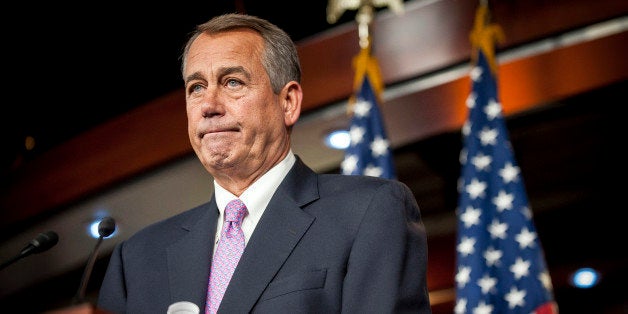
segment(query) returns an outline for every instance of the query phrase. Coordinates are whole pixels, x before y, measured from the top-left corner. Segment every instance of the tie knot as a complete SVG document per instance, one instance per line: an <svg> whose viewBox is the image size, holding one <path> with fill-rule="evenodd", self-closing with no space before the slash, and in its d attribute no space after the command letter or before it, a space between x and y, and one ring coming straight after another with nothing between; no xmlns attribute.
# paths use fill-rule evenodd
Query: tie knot
<svg viewBox="0 0 628 314"><path fill-rule="evenodd" d="M236 222L237 224L241 224L243 218L247 211L245 204L239 199L234 199L228 203L225 209L225 221Z"/></svg>

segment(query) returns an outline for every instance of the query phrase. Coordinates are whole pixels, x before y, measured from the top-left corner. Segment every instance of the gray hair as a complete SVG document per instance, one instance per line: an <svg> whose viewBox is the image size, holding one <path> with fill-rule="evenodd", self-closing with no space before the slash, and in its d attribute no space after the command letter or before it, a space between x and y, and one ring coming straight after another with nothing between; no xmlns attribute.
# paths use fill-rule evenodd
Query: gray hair
<svg viewBox="0 0 628 314"><path fill-rule="evenodd" d="M301 79L301 68L299 59L295 44L287 33L275 25L264 19L254 16L243 14L231 13L217 16L202 24L198 25L188 40L184 48L182 56L181 73L184 70L188 53L191 45L198 36L204 33L213 34L224 32L240 28L246 28L251 29L259 33L263 39L264 43L264 49L261 61L270 79L274 94L278 94L288 82L293 81L300 83Z"/></svg>

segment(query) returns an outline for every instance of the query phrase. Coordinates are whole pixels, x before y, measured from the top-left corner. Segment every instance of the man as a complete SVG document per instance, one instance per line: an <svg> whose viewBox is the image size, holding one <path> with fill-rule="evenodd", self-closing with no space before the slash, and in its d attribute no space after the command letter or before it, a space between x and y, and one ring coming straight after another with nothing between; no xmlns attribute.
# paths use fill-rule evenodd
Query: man
<svg viewBox="0 0 628 314"><path fill-rule="evenodd" d="M186 45L182 60L182 72L185 84L189 139L198 158L214 179L215 192L209 202L148 227L116 246L100 290L98 307L116 313L165 313L169 305L181 301L189 301L211 313L291 313L431 313L426 283L427 242L417 203L408 187L397 181L370 177L333 174L316 174L293 153L290 146L291 129L299 118L302 100L301 73L296 47L286 33L267 21L248 15L228 14L216 17L199 26ZM232 273L214 269L225 264L221 247L236 237L221 229L242 231L245 248L241 256L234 257L237 267ZM225 221L226 206L232 199L244 202L243 222ZM220 277L228 279L224 290L214 288L214 279Z"/></svg>

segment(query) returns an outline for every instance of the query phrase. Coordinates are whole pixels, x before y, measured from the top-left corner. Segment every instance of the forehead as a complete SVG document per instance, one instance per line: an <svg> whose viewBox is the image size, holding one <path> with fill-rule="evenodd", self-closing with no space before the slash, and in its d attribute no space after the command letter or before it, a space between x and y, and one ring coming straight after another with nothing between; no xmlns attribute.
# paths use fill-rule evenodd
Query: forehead
<svg viewBox="0 0 628 314"><path fill-rule="evenodd" d="M257 32L247 29L238 29L214 34L208 34L204 33L198 36L191 45L187 55L186 68L192 66L199 65L196 63L211 64L234 61L250 63L261 60L259 58L263 50L263 41L261 37Z"/></svg>

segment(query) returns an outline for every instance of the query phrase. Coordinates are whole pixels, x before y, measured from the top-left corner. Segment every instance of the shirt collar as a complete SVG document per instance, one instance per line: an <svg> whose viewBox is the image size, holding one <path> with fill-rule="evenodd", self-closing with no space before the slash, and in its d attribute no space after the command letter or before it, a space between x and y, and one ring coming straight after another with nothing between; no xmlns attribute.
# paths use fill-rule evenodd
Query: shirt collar
<svg viewBox="0 0 628 314"><path fill-rule="evenodd" d="M239 198L244 202L248 210L248 216L259 217L263 212L277 188L294 164L296 160L294 153L290 150L285 158L262 176L246 189ZM214 179L214 188L217 205L221 216L223 216L225 207L229 202L237 197L222 187Z"/></svg>

